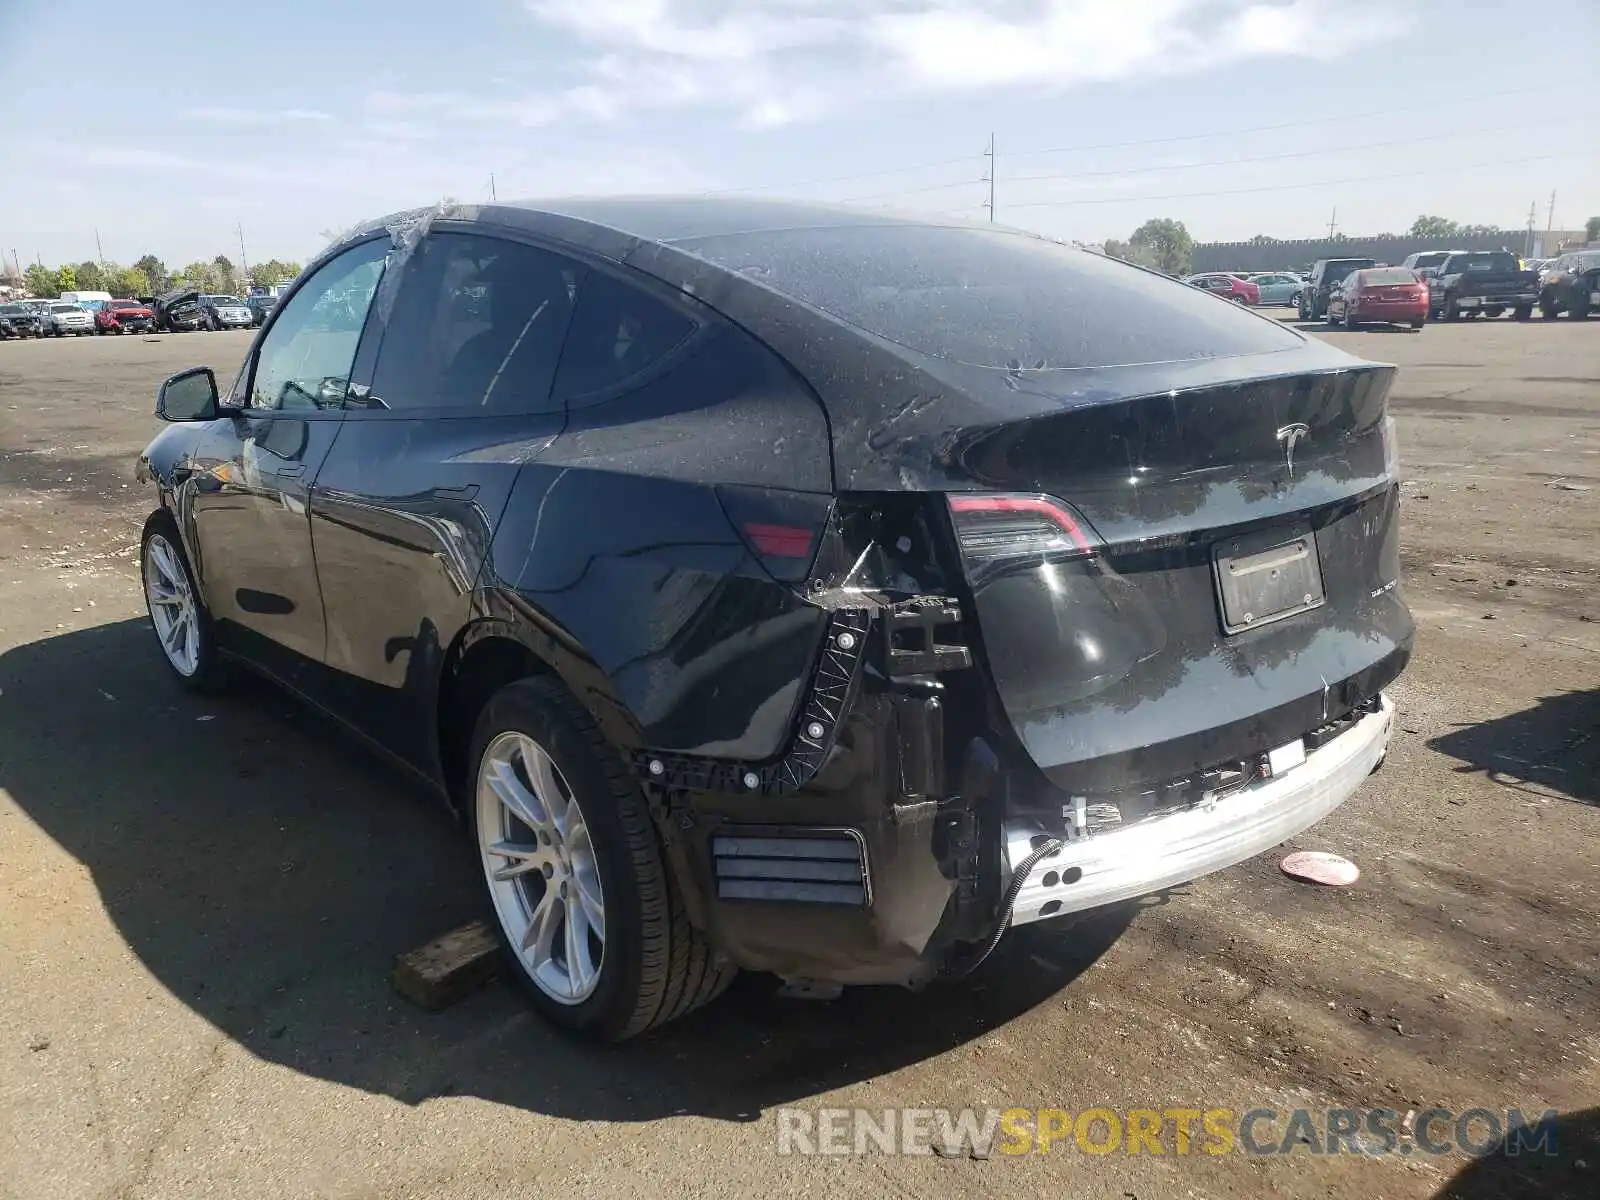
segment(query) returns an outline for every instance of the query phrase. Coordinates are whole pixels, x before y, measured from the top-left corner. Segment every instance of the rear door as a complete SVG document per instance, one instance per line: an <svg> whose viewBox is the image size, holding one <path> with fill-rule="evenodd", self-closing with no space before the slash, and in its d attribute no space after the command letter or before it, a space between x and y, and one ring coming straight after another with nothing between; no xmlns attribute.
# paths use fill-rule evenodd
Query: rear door
<svg viewBox="0 0 1600 1200"><path fill-rule="evenodd" d="M235 385L231 411L209 427L200 455L211 463L194 502L195 535L206 597L224 640L298 686L307 685L307 667L324 659L326 643L324 616L311 543L308 506L312 485L338 433L367 314L383 270L387 238L357 245L326 263L299 289L258 344Z"/></svg>
<svg viewBox="0 0 1600 1200"><path fill-rule="evenodd" d="M351 403L343 432L322 467L310 503L312 536L328 624L327 657L336 710L416 766L428 771L434 751L433 698L444 654L469 620L473 589L512 486L524 464L538 457L562 431L563 405L551 400L552 382L583 267L546 249L477 232L438 225L405 263L377 352L370 389Z"/></svg>

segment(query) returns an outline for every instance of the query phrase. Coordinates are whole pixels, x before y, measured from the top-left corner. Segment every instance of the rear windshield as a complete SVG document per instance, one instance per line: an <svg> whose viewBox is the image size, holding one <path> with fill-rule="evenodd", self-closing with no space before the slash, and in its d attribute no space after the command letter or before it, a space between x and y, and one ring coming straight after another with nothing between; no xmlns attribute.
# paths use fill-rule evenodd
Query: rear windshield
<svg viewBox="0 0 1600 1200"><path fill-rule="evenodd" d="M1406 284L1417 282L1417 277L1411 270L1404 268L1379 268L1360 271L1360 278L1363 284L1374 285Z"/></svg>
<svg viewBox="0 0 1600 1200"><path fill-rule="evenodd" d="M1323 276L1324 280L1344 279L1351 272L1360 269L1375 266L1374 260L1368 258L1362 259L1329 260L1325 266Z"/></svg>
<svg viewBox="0 0 1600 1200"><path fill-rule="evenodd" d="M1448 265L1451 272L1514 272L1518 270L1518 260L1508 252L1479 252L1477 253L1456 255L1451 258Z"/></svg>
<svg viewBox="0 0 1600 1200"><path fill-rule="evenodd" d="M1425 252L1416 255L1414 265L1416 269L1438 266L1444 262L1449 256L1449 252Z"/></svg>
<svg viewBox="0 0 1600 1200"><path fill-rule="evenodd" d="M1018 369L1082 368L1222 357L1287 350L1302 344L1295 334L1197 289L1101 255L1018 233L915 225L866 225L824 229L797 229L718 235L676 243L681 247L823 311L855 327L923 354L972 365Z"/></svg>
<svg viewBox="0 0 1600 1200"><path fill-rule="evenodd" d="M143 306L137 301L127 300L116 300L111 303L112 309L131 309Z"/></svg>

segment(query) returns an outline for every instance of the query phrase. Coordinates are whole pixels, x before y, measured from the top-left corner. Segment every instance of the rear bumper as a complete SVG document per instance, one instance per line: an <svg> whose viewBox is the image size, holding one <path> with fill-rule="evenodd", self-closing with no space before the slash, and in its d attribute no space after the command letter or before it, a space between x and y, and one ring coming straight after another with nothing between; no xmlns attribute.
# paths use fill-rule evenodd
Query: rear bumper
<svg viewBox="0 0 1600 1200"><path fill-rule="evenodd" d="M1305 761L1281 774L1206 805L1158 817L1124 830L1071 842L1036 865L1018 895L1011 923L1022 924L1114 903L1189 881L1239 862L1276 845L1322 819L1350 797L1384 757L1392 730L1394 707L1385 696L1379 711L1364 717L1343 734L1305 756ZM1016 821L1006 826L1007 871L1032 853L1032 840L1044 832L1036 826Z"/></svg>
<svg viewBox="0 0 1600 1200"><path fill-rule="evenodd" d="M1394 322L1420 320L1425 319L1428 309L1427 301L1419 301L1414 303L1396 304L1369 304L1356 306L1354 312L1358 320L1385 322Z"/></svg>

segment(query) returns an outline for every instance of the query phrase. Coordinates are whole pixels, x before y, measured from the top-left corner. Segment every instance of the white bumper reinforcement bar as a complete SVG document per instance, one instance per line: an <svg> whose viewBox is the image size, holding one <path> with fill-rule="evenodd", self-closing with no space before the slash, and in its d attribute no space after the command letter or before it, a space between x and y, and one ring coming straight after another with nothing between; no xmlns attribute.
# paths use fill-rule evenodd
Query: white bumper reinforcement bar
<svg viewBox="0 0 1600 1200"><path fill-rule="evenodd" d="M1128 827L1072 840L1036 865L1017 897L1011 923L1018 925L1101 906L1174 886L1247 859L1278 844L1316 823L1351 796L1385 755L1393 725L1394 707L1385 696L1379 709L1281 773L1192 808L1155 816ZM1043 830L1032 823L1008 823L1005 832L1008 871L1029 856Z"/></svg>

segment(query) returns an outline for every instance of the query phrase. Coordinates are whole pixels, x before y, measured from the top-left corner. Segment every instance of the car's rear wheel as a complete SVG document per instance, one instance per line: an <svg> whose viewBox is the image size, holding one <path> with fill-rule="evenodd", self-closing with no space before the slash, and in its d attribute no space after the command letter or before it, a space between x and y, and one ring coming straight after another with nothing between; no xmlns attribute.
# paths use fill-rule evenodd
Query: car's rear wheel
<svg viewBox="0 0 1600 1200"><path fill-rule="evenodd" d="M1345 316L1344 323L1346 328L1351 331L1356 331L1361 327L1361 323L1354 310L1347 308L1345 311Z"/></svg>
<svg viewBox="0 0 1600 1200"><path fill-rule="evenodd" d="M1512 311L1513 319L1519 321L1525 321L1531 319L1532 311L1532 305L1518 305Z"/></svg>
<svg viewBox="0 0 1600 1200"><path fill-rule="evenodd" d="M1504 313L1505 309L1500 306L1491 306L1483 309L1483 315L1487 318L1498 318Z"/></svg>
<svg viewBox="0 0 1600 1200"><path fill-rule="evenodd" d="M607 1040L622 1040L684 1014L718 995L735 974L691 924L665 864L645 798L589 715L555 677L536 677L509 685L494 695L479 717L473 743L470 808L474 838L512 976L544 1016L563 1027Z"/></svg>
<svg viewBox="0 0 1600 1200"><path fill-rule="evenodd" d="M156 519L147 526L141 545L141 576L150 619L168 667L183 687L199 692L214 692L228 682L228 675L216 649L210 617L200 597L181 542L170 519Z"/></svg>
<svg viewBox="0 0 1600 1200"><path fill-rule="evenodd" d="M1419 319L1417 320L1413 320L1409 323L1412 330L1421 330L1425 324L1424 320Z"/></svg>
<svg viewBox="0 0 1600 1200"><path fill-rule="evenodd" d="M1553 294L1546 291L1540 298L1538 306L1542 317L1546 319L1556 319L1560 311Z"/></svg>
<svg viewBox="0 0 1600 1200"><path fill-rule="evenodd" d="M1566 313L1567 317L1572 320L1585 320L1589 312L1588 292L1582 288L1573 288L1571 298L1567 306Z"/></svg>

